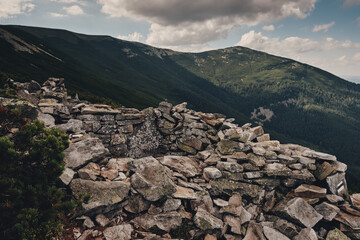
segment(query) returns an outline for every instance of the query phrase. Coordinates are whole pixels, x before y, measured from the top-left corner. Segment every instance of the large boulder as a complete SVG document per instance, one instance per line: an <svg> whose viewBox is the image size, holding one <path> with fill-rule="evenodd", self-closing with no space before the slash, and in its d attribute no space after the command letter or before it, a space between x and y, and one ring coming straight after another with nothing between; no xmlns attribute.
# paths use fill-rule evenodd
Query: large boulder
<svg viewBox="0 0 360 240"><path fill-rule="evenodd" d="M129 240L132 238L131 235L132 231L133 233L133 229L131 225L129 224L125 224L123 225L119 225L107 228L103 231L104 236L106 240Z"/></svg>
<svg viewBox="0 0 360 240"><path fill-rule="evenodd" d="M178 227L182 224L182 217L178 212L172 211L174 212L169 212L155 215L145 214L137 217L132 220L133 223L138 226L144 229L148 229L155 226L164 231L168 232L172 229L174 229Z"/></svg>
<svg viewBox="0 0 360 240"><path fill-rule="evenodd" d="M202 208L198 208L198 210L196 214L193 219L196 226L202 230L205 231L207 230L220 229L223 227L223 223L222 220L219 219L210 214L210 213Z"/></svg>
<svg viewBox="0 0 360 240"><path fill-rule="evenodd" d="M104 146L101 140L97 138L87 138L83 140L72 144L64 151L65 155L64 162L66 163L66 167L73 169L77 169L82 166L90 162L95 162L106 156L109 152Z"/></svg>
<svg viewBox="0 0 360 240"><path fill-rule="evenodd" d="M147 157L138 159L128 162L128 166L131 171L135 172L131 177L131 184L133 188L143 196L146 200L151 201L156 201L165 197L171 195L176 192L176 185L172 180L170 171L159 163L155 158L151 157Z"/></svg>
<svg viewBox="0 0 360 240"><path fill-rule="evenodd" d="M116 181L110 182L100 181L96 181L80 179L73 179L70 184L70 187L75 198L80 199L84 197L90 193L90 198L87 202L82 204L85 211L89 211L99 207L107 207L111 208L115 204L119 203L127 196L130 189L130 184L126 182Z"/></svg>

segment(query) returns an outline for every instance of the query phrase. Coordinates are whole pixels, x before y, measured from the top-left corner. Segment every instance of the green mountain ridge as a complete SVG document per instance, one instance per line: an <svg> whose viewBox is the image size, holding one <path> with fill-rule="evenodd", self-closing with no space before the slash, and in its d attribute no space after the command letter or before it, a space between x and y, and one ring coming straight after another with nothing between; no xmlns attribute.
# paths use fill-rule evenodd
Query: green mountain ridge
<svg viewBox="0 0 360 240"><path fill-rule="evenodd" d="M143 108L156 105L165 99L173 103L187 101L191 108L203 111L223 113L231 117L235 117L239 124L251 121L261 123L277 139L283 142L295 142L334 154L342 161L350 165L352 172L360 172L360 142L360 85L352 83L312 66L289 59L275 56L243 47L235 47L199 53L184 53L152 47L144 44L125 41L107 36L90 36L62 30L19 26L0 26L0 72L17 80L26 81L33 79L41 83L51 76L65 78L67 86L72 93L79 92L81 97L96 97L105 98L129 107Z"/></svg>

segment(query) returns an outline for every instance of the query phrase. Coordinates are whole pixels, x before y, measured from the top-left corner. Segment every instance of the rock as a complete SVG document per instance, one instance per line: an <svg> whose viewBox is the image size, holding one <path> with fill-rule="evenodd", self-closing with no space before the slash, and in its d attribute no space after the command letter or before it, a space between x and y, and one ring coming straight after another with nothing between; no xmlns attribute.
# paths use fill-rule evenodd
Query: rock
<svg viewBox="0 0 360 240"><path fill-rule="evenodd" d="M217 168L212 167L208 167L203 170L203 175L206 180L217 179L217 178L221 178L222 174Z"/></svg>
<svg viewBox="0 0 360 240"><path fill-rule="evenodd" d="M88 211L100 207L110 207L115 204L120 202L127 196L130 189L130 184L125 182L113 182L95 181L79 179L73 179L70 184L70 187L75 198L80 199L90 193L90 198L88 202L82 204L85 211Z"/></svg>
<svg viewBox="0 0 360 240"><path fill-rule="evenodd" d="M165 213L167 212L176 211L181 205L181 200L179 199L168 198L165 202L162 207L162 211Z"/></svg>
<svg viewBox="0 0 360 240"><path fill-rule="evenodd" d="M159 105L158 109L162 112L167 114L169 115L171 114L171 110L173 106L171 103L165 102L160 102Z"/></svg>
<svg viewBox="0 0 360 240"><path fill-rule="evenodd" d="M232 232L236 234L241 234L241 225L240 221L238 217L235 217L230 215L226 215L224 218L224 222L231 227L231 232Z"/></svg>
<svg viewBox="0 0 360 240"><path fill-rule="evenodd" d="M278 231L270 227L264 226L263 228L263 232L266 238L270 240L290 240L289 238Z"/></svg>
<svg viewBox="0 0 360 240"><path fill-rule="evenodd" d="M192 137L188 137L183 140L182 143L197 150L201 150L202 148L202 141L196 138L196 137L190 136Z"/></svg>
<svg viewBox="0 0 360 240"><path fill-rule="evenodd" d="M351 239L347 237L344 233L343 233L338 229L336 228L328 232L327 237L326 235L326 240L351 240Z"/></svg>
<svg viewBox="0 0 360 240"><path fill-rule="evenodd" d="M337 161L336 156L335 156L328 154L320 152L318 152L311 150L304 150L306 151L302 152L302 156L306 157L319 159L323 160L332 161Z"/></svg>
<svg viewBox="0 0 360 240"><path fill-rule="evenodd" d="M95 225L93 221L87 216L83 216L79 218L76 219L80 219L85 221L83 221L83 226L88 229L90 229L94 227L95 227Z"/></svg>
<svg viewBox="0 0 360 240"><path fill-rule="evenodd" d="M156 201L167 196L169 196L176 192L176 186L171 178L171 173L154 158L152 156L130 161L127 166L136 173L131 176L131 183L132 187L138 191L146 200L151 201Z"/></svg>
<svg viewBox="0 0 360 240"><path fill-rule="evenodd" d="M311 228L305 228L301 230L298 235L294 237L294 240L318 240L318 238L315 231Z"/></svg>
<svg viewBox="0 0 360 240"><path fill-rule="evenodd" d="M311 183L316 181L315 177L312 175L308 169L302 169L300 170L293 170L291 175L290 178L300 180L307 183Z"/></svg>
<svg viewBox="0 0 360 240"><path fill-rule="evenodd" d="M45 126L45 127L50 128L54 127L55 125L55 120L53 116L49 114L45 114L41 112L39 112L37 119L43 122L44 122Z"/></svg>
<svg viewBox="0 0 360 240"><path fill-rule="evenodd" d="M345 201L343 200L345 199L341 197L334 194L328 194L327 193L326 198L330 203L337 203Z"/></svg>
<svg viewBox="0 0 360 240"><path fill-rule="evenodd" d="M219 207L224 207L229 205L228 201L226 201L222 199L218 198L219 199L213 199L214 204Z"/></svg>
<svg viewBox="0 0 360 240"><path fill-rule="evenodd" d="M232 162L218 162L216 166L216 168L222 171L224 170L235 173L236 172L241 172L243 171L243 167L239 164Z"/></svg>
<svg viewBox="0 0 360 240"><path fill-rule="evenodd" d="M148 201L144 200L142 196L140 195L136 195L131 197L130 197L128 201L126 206L124 208L126 211L137 214L145 211L149 209L150 205L150 204Z"/></svg>
<svg viewBox="0 0 360 240"><path fill-rule="evenodd" d="M176 186L176 192L171 195L175 198L184 199L196 199L197 197L193 189L181 187L182 186Z"/></svg>
<svg viewBox="0 0 360 240"><path fill-rule="evenodd" d="M294 190L294 195L299 197L312 198L325 198L327 190L324 188L319 187L314 185L310 185L302 184Z"/></svg>
<svg viewBox="0 0 360 240"><path fill-rule="evenodd" d="M344 163L337 161L335 161L331 163L331 166L338 172L346 172L347 169L347 165Z"/></svg>
<svg viewBox="0 0 360 240"><path fill-rule="evenodd" d="M131 235L133 231L133 227L129 224L125 224L123 225L119 225L107 228L103 231L103 234L106 240L128 240L132 239L132 235Z"/></svg>
<svg viewBox="0 0 360 240"><path fill-rule="evenodd" d="M274 190L270 192L267 192L265 195L265 202L263 206L263 211L268 212L275 206L276 200L275 196L275 192Z"/></svg>
<svg viewBox="0 0 360 240"><path fill-rule="evenodd" d="M266 150L267 151L280 151L280 142L275 140L271 140L273 141L266 141L255 143L253 145L253 149L254 147L258 148L262 148Z"/></svg>
<svg viewBox="0 0 360 240"><path fill-rule="evenodd" d="M282 233L288 237L292 239L292 238L298 234L298 231L296 226L292 223L280 218L279 218L275 221L274 226L275 228Z"/></svg>
<svg viewBox="0 0 360 240"><path fill-rule="evenodd" d="M252 217L252 214L247 211L247 210L242 207L240 208L242 208L241 213L239 219L240 219L240 223L242 224L246 223L250 221Z"/></svg>
<svg viewBox="0 0 360 240"><path fill-rule="evenodd" d="M194 155L197 153L196 149L193 148L189 146L182 143L177 143L177 145L178 149L179 149L187 153Z"/></svg>
<svg viewBox="0 0 360 240"><path fill-rule="evenodd" d="M331 164L327 162L323 162L322 164L317 167L317 169L314 174L319 180L323 180L324 179L328 176L336 171L332 166Z"/></svg>
<svg viewBox="0 0 360 240"><path fill-rule="evenodd" d="M216 235L212 235L208 234L204 237L204 240L217 240L217 239Z"/></svg>
<svg viewBox="0 0 360 240"><path fill-rule="evenodd" d="M180 214L176 212L170 212L166 213L163 213L155 215L144 214L137 217L132 220L131 222L140 227L144 229L148 229L154 226L157 226L158 228L167 232L170 232L171 229L174 229L178 227L182 224L182 218Z"/></svg>
<svg viewBox="0 0 360 240"><path fill-rule="evenodd" d="M352 194L350 197L351 203L353 207L359 210L360 210L360 194L358 193L356 194Z"/></svg>
<svg viewBox="0 0 360 240"><path fill-rule="evenodd" d="M259 156L252 153L251 153L247 155L247 157L250 163L255 166L257 167L261 167L265 166L265 158L263 156Z"/></svg>
<svg viewBox="0 0 360 240"><path fill-rule="evenodd" d="M246 172L245 174L244 172L244 177L247 179L254 179L263 177L263 173L261 172Z"/></svg>
<svg viewBox="0 0 360 240"><path fill-rule="evenodd" d="M223 179L218 179L210 182L214 195L219 195L223 194L232 195L233 192L237 192L243 195L245 195L253 198L257 197L258 193L263 189L260 186L253 184L244 183L240 182L236 182L231 180Z"/></svg>
<svg viewBox="0 0 360 240"><path fill-rule="evenodd" d="M318 213L317 213L315 209L304 200L301 198L295 198L290 200L286 199L285 199L278 204L273 210L276 214L289 220L289 221L293 221L294 223L299 224L305 227L312 227L324 217Z"/></svg>
<svg viewBox="0 0 360 240"><path fill-rule="evenodd" d="M278 163L271 163L273 164L268 164L266 165L264 170L266 175L270 176L271 177L288 177L292 175L292 171L289 168L282 164Z"/></svg>
<svg viewBox="0 0 360 240"><path fill-rule="evenodd" d="M97 216L96 214L95 220L99 225L103 227L107 226L110 222L108 218L104 215L102 214L98 214Z"/></svg>
<svg viewBox="0 0 360 240"><path fill-rule="evenodd" d="M256 127L250 128L249 131L250 133L248 141L251 141L256 138L264 134L264 130L263 130L262 126L258 126Z"/></svg>
<svg viewBox="0 0 360 240"><path fill-rule="evenodd" d="M197 196L197 199L195 200L191 200L191 208L193 211L197 211L200 207L201 208L210 213L213 213L214 211L213 202L211 197L208 191L202 191L200 192L196 192Z"/></svg>
<svg viewBox="0 0 360 240"><path fill-rule="evenodd" d="M209 213L205 210L201 208L200 207L197 211L196 215L195 215L193 220L196 226L200 229L204 231L209 230L218 229L222 229L223 225L223 222L219 219L215 217Z"/></svg>
<svg viewBox="0 0 360 240"><path fill-rule="evenodd" d="M200 169L198 163L192 158L187 157L183 156L165 156L160 160L161 164L165 165L172 169L173 169L183 174L184 176L189 177L193 177L200 174Z"/></svg>
<svg viewBox="0 0 360 240"><path fill-rule="evenodd" d="M128 162L134 160L133 158L114 158L110 159L106 166L109 169L114 169L120 171L125 172L129 171L128 164Z"/></svg>
<svg viewBox="0 0 360 240"><path fill-rule="evenodd" d="M70 119L67 123L59 125L56 125L57 128L63 131L67 132L76 133L81 131L83 126L83 122L81 120L75 119Z"/></svg>
<svg viewBox="0 0 360 240"><path fill-rule="evenodd" d="M342 211L341 210L335 218L335 220L336 220L351 228L351 229L358 230L360 229L360 217L358 216L351 215L346 213Z"/></svg>
<svg viewBox="0 0 360 240"><path fill-rule="evenodd" d="M256 138L258 142L270 141L270 135L268 134L263 134L263 135Z"/></svg>
<svg viewBox="0 0 360 240"><path fill-rule="evenodd" d="M264 237L263 230L261 224L257 223L253 221L251 221L248 226L245 237L244 236L243 240L266 240L265 235Z"/></svg>
<svg viewBox="0 0 360 240"><path fill-rule="evenodd" d="M77 240L84 240L88 239L88 238L91 234L92 236L93 230L85 230Z"/></svg>
<svg viewBox="0 0 360 240"><path fill-rule="evenodd" d="M69 184L73 178L75 173L72 169L68 168L65 168L63 172L60 176L61 177L59 177L62 182L66 185L70 185Z"/></svg>
<svg viewBox="0 0 360 240"><path fill-rule="evenodd" d="M328 176L326 179L330 192L339 196L347 196L348 194L346 181L345 177L345 173L338 173L331 176Z"/></svg>
<svg viewBox="0 0 360 240"><path fill-rule="evenodd" d="M88 138L81 141L71 144L69 148L64 151L65 155L64 162L66 163L66 167L73 169L76 169L84 165L89 162L95 162L104 157L110 152L106 149L100 139L96 138Z"/></svg>
<svg viewBox="0 0 360 240"><path fill-rule="evenodd" d="M326 202L324 202L320 204L316 206L315 205L315 210L320 214L323 216L324 220L328 221L332 221L336 216L340 210L339 208Z"/></svg>
<svg viewBox="0 0 360 240"><path fill-rule="evenodd" d="M242 198L240 194L238 193L233 194L229 199L228 204L228 205L237 207L242 205Z"/></svg>
<svg viewBox="0 0 360 240"><path fill-rule="evenodd" d="M99 177L100 173L100 168L98 164L91 162L90 163L85 166L85 167L78 170L78 174L80 178L84 179L93 180L95 181L98 175Z"/></svg>
<svg viewBox="0 0 360 240"><path fill-rule="evenodd" d="M240 146L238 142L233 141L229 140L221 140L217 145L217 150L220 154L224 155L228 155L233 154L236 150L240 150Z"/></svg>
<svg viewBox="0 0 360 240"><path fill-rule="evenodd" d="M101 171L101 176L105 178L106 179L113 180L119 176L119 172L117 170L113 169L106 169Z"/></svg>

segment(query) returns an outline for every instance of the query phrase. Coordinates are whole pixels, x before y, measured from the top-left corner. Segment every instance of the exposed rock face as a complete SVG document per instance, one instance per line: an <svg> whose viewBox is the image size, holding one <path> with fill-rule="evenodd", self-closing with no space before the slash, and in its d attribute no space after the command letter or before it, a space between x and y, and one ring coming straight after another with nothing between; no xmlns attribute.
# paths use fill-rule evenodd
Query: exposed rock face
<svg viewBox="0 0 360 240"><path fill-rule="evenodd" d="M32 104L6 99L0 99L0 104L28 106L31 117L42 119L48 127L57 127L69 133L71 144L65 152L66 167L60 179L72 192L73 198L80 199L89 198L78 212L84 231L73 231L77 239L243 239L247 240L260 239L360 239L360 194L348 195L345 177L346 165L338 161L335 156L314 151L308 148L293 144L282 144L278 141L270 139L261 126L252 127L248 124L239 126L221 114L202 113L187 109L186 102L175 106L166 102L161 102L158 108L149 108L141 111L131 108L113 108L102 104L93 104L68 97L62 79L50 79L40 88L35 84L27 85L26 90L33 95Z"/></svg>

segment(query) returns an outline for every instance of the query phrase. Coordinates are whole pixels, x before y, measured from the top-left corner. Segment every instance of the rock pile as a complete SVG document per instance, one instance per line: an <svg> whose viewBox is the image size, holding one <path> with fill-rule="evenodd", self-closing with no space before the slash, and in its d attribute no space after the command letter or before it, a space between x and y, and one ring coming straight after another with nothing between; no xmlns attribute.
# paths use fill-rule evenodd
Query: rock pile
<svg viewBox="0 0 360 240"><path fill-rule="evenodd" d="M106 105L93 104L68 97L62 79L50 79L41 87L22 86L23 97L38 98L38 117L49 127L57 127L70 134L71 145L65 152L66 168L61 177L61 181L70 188L74 198L81 200L87 198L75 218L82 224L72 230L76 239L104 239L108 240L123 239L246 239L277 239L324 239L328 240L345 239L360 239L360 194L349 195L345 177L346 165L338 161L334 156L294 144L281 144L264 132L261 126L253 127L249 124L239 126L223 115L198 112L187 109L186 102L175 106L166 102L161 102L158 108L148 108L141 111L127 108L113 109Z"/></svg>

